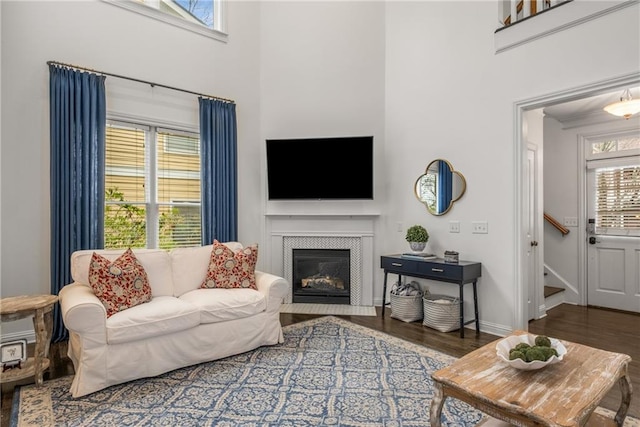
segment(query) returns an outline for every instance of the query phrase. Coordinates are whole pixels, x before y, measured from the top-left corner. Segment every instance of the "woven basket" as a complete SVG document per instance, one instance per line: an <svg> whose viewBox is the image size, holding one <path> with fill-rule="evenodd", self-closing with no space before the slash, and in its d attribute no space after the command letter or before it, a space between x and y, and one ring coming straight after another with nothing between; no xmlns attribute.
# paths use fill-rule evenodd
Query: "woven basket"
<svg viewBox="0 0 640 427"><path fill-rule="evenodd" d="M423 299L423 308L424 316L423 325L433 328L442 332L449 332L459 329L460 303L459 298L444 295L428 294Z"/></svg>
<svg viewBox="0 0 640 427"><path fill-rule="evenodd" d="M403 296L390 293L390 301L392 313L390 317L406 322L411 322L423 319L423 313L422 294L413 296Z"/></svg>

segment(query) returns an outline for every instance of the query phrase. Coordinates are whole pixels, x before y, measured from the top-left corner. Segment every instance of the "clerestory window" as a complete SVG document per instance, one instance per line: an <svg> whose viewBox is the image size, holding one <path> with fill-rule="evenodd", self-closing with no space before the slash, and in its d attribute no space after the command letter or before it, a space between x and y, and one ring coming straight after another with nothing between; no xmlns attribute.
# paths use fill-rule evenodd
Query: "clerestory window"
<svg viewBox="0 0 640 427"><path fill-rule="evenodd" d="M221 41L226 41L226 31L223 17L224 11L223 0L101 0L103 1L162 21Z"/></svg>
<svg viewBox="0 0 640 427"><path fill-rule="evenodd" d="M200 148L199 135L190 132L132 123L109 121L106 128L105 179L105 248L168 248L196 246L201 244Z"/></svg>

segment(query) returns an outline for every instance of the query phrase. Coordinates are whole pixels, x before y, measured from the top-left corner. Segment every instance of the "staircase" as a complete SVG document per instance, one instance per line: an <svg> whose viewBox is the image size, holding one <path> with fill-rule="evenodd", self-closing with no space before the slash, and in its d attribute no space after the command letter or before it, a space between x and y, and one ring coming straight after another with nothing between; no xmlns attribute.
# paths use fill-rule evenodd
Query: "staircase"
<svg viewBox="0 0 640 427"><path fill-rule="evenodd" d="M562 288L552 286L548 286L544 285L544 292L545 306L546 310L556 307L564 302L564 294L565 290Z"/></svg>
<svg viewBox="0 0 640 427"><path fill-rule="evenodd" d="M547 284L547 279L550 273L546 271L546 267L545 265L544 278L545 283L544 288L544 294L545 310L549 310L563 303L564 303L564 294L565 290L563 287L551 286ZM554 274L553 277L557 278Z"/></svg>
<svg viewBox="0 0 640 427"><path fill-rule="evenodd" d="M544 278L544 291L545 309L548 310L561 304L564 302L564 294L565 288L548 285L549 267L545 263ZM571 231L565 227L558 221L550 215L544 212L544 219L560 232L564 238L567 234ZM551 278L553 283L561 282L562 278L558 276L554 271Z"/></svg>

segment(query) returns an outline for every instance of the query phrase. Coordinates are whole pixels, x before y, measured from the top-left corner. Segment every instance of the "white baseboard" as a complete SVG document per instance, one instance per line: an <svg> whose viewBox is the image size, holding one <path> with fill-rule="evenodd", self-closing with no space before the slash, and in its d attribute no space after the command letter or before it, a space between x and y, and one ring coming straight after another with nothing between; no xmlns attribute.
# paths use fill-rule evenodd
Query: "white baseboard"
<svg viewBox="0 0 640 427"><path fill-rule="evenodd" d="M333 315L350 315L373 316L377 316L375 306L355 306L344 304L313 304L297 303L295 304L282 304L281 306L280 313L295 313L310 314Z"/></svg>

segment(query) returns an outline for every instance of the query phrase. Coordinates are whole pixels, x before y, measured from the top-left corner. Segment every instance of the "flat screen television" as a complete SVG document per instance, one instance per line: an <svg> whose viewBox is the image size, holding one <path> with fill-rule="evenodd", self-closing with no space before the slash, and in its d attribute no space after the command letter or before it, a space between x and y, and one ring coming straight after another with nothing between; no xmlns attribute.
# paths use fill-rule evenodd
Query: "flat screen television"
<svg viewBox="0 0 640 427"><path fill-rule="evenodd" d="M351 136L345 137L283 139L266 139L266 146L268 193L268 200L362 200L373 199L373 136Z"/></svg>

